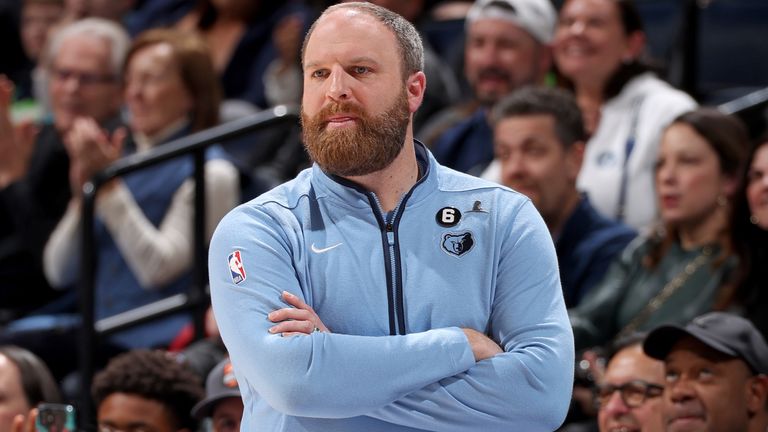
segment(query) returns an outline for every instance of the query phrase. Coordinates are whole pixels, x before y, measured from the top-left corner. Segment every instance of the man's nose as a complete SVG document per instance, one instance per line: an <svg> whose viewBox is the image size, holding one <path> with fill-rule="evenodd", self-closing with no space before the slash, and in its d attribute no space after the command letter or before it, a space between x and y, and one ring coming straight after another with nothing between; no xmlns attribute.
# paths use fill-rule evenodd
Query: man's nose
<svg viewBox="0 0 768 432"><path fill-rule="evenodd" d="M600 407L600 411L601 410L610 415L622 415L627 413L630 409L624 402L619 392L615 390L611 395L607 402Z"/></svg>
<svg viewBox="0 0 768 432"><path fill-rule="evenodd" d="M692 386L688 384L685 380L680 379L673 383L666 386L665 392L668 392L668 396L672 402L676 403L680 403L695 398L695 392Z"/></svg>
<svg viewBox="0 0 768 432"><path fill-rule="evenodd" d="M80 89L81 85L81 80L76 76L70 76L62 79L61 86L69 93L75 93Z"/></svg>
<svg viewBox="0 0 768 432"><path fill-rule="evenodd" d="M482 47L478 49L478 54L475 60L483 67L500 67L500 54L501 52L497 45L493 43L485 43Z"/></svg>
<svg viewBox="0 0 768 432"><path fill-rule="evenodd" d="M335 101L342 101L348 99L350 96L350 85L349 81L351 77L343 70L339 67L336 67L331 70L328 82L327 97Z"/></svg>
<svg viewBox="0 0 768 432"><path fill-rule="evenodd" d="M577 35L583 34L586 30L586 26L584 22L580 20L575 20L568 26L568 30L570 34Z"/></svg>
<svg viewBox="0 0 768 432"><path fill-rule="evenodd" d="M525 164L522 157L518 155L509 155L502 163L502 178L509 181L521 178L525 176L526 169Z"/></svg>

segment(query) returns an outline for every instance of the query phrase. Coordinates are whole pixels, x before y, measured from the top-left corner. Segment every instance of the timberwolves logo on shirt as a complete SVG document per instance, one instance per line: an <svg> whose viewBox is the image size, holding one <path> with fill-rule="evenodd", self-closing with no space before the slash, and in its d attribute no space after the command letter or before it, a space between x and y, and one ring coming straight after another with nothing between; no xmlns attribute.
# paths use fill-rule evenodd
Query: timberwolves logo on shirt
<svg viewBox="0 0 768 432"><path fill-rule="evenodd" d="M448 233L443 236L442 241L442 249L449 254L455 256L459 257L470 251L474 245L474 240L471 232L465 232L461 233Z"/></svg>
<svg viewBox="0 0 768 432"><path fill-rule="evenodd" d="M243 263L241 258L241 254L239 250L234 250L228 257L228 264L233 282L236 284L240 284L242 282L246 280L246 274Z"/></svg>

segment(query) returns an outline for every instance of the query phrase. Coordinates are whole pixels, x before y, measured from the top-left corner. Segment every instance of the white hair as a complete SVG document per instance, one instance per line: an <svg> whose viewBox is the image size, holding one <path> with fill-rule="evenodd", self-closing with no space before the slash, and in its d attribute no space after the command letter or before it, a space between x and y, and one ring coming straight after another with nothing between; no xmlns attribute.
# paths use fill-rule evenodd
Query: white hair
<svg viewBox="0 0 768 432"><path fill-rule="evenodd" d="M110 50L110 63L112 72L116 78L121 75L124 61L130 45L130 38L126 31L118 24L113 21L105 19L92 17L76 21L63 27L51 35L50 43L44 57L47 66L49 66L58 53L63 42L67 39L76 36L84 36L100 38L108 43Z"/></svg>

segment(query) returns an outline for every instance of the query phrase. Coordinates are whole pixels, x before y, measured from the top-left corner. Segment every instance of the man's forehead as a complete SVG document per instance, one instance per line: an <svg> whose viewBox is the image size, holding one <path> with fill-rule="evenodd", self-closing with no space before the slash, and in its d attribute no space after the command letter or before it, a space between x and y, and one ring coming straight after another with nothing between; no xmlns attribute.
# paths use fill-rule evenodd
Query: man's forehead
<svg viewBox="0 0 768 432"><path fill-rule="evenodd" d="M674 344L665 361L667 362L684 359L692 355L697 358L714 363L721 363L740 359L718 351L695 338L688 336L683 337Z"/></svg>
<svg viewBox="0 0 768 432"><path fill-rule="evenodd" d="M541 138L552 139L557 139L554 116L545 113L527 114L515 114L507 115L500 119L494 128L496 138L503 140L506 138L525 139L532 139L537 142L544 140Z"/></svg>
<svg viewBox="0 0 768 432"><path fill-rule="evenodd" d="M322 52L329 48L326 44L364 43L367 37L372 37L378 46L384 46L386 39L395 42L394 33L374 17L359 10L343 8L321 16L318 20L312 33L307 43L307 53L318 51Z"/></svg>
<svg viewBox="0 0 768 432"><path fill-rule="evenodd" d="M108 42L102 38L85 35L72 35L62 40L58 50L53 57L54 62L66 60L76 60L80 63L86 62L89 64L104 64L109 65L110 57L110 47Z"/></svg>
<svg viewBox="0 0 768 432"><path fill-rule="evenodd" d="M659 361L649 357L644 354L640 345L634 345L623 349L616 354L614 356L607 365L605 377L606 381L613 384L622 384L625 382L638 379L644 380L652 383L656 383L663 378L663 364Z"/></svg>

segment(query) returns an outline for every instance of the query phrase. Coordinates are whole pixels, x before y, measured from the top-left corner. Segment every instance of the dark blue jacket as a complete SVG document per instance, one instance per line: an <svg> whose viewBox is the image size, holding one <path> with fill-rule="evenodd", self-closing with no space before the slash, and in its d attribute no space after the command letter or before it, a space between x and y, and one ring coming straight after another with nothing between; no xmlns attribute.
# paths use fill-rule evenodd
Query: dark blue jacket
<svg viewBox="0 0 768 432"><path fill-rule="evenodd" d="M493 131L486 119L486 111L483 107L474 112L471 116L449 129L439 137L432 147L433 154L440 164L462 172L479 175L494 158L493 139Z"/></svg>
<svg viewBox="0 0 768 432"><path fill-rule="evenodd" d="M579 203L564 225L562 230L555 242L555 246L560 268L561 281L566 305L569 308L576 306L588 291L601 280L612 261L627 245L637 234L633 229L624 224L605 217L600 214L592 207L585 193Z"/></svg>

